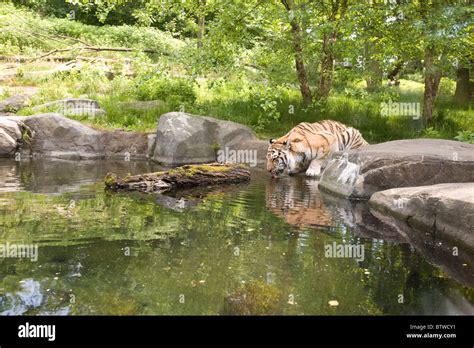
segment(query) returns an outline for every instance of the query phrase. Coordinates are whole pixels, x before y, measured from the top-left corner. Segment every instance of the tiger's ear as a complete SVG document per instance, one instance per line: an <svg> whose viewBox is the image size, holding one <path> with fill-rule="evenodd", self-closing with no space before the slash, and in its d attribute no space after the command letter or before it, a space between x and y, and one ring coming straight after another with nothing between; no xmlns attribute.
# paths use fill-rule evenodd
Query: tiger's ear
<svg viewBox="0 0 474 348"><path fill-rule="evenodd" d="M269 138L269 143L272 144L276 142L276 140L272 138L270 140Z"/></svg>

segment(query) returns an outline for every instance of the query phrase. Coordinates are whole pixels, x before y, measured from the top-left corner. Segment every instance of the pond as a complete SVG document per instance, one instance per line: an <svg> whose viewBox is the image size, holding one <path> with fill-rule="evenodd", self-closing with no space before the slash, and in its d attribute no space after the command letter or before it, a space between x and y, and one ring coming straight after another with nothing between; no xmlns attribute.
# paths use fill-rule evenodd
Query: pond
<svg viewBox="0 0 474 348"><path fill-rule="evenodd" d="M245 289L245 284L256 284L276 295L271 314L298 315L470 314L474 314L472 254L448 258L441 243L415 242L370 223L364 229L364 219L370 221L365 203L351 204L319 192L315 180L300 176L272 179L265 171L254 169L249 184L183 192L168 196L106 192L102 181L108 171L122 175L155 171L159 168L146 162L37 160L21 162L0 158L0 246L34 245L38 247L36 257L5 257L0 260L0 315L210 315L227 314L224 304L228 296ZM362 247L363 255L328 254L328 248L350 245Z"/></svg>

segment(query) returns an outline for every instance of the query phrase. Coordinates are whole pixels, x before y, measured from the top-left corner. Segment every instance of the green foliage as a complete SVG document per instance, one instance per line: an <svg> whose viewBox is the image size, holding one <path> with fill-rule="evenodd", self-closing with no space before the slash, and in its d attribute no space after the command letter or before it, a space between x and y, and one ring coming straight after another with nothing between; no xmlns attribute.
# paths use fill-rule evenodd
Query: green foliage
<svg viewBox="0 0 474 348"><path fill-rule="evenodd" d="M358 88L354 88L348 87L344 89L344 95L351 98L364 99L368 97L369 93L365 90Z"/></svg>
<svg viewBox="0 0 474 348"><path fill-rule="evenodd" d="M182 106L193 104L196 100L196 94L193 80L185 78L147 75L148 76L141 76L136 79L136 94L138 100L163 100L172 106L178 108L182 105Z"/></svg>
<svg viewBox="0 0 474 348"><path fill-rule="evenodd" d="M467 143L474 144L474 131L460 131L457 136L454 137L456 140Z"/></svg>
<svg viewBox="0 0 474 348"><path fill-rule="evenodd" d="M172 55L183 47L184 43L174 38L168 33L149 27L142 27L127 25L113 26L107 25L98 27L93 25L86 25L77 21L64 18L44 18L24 9L17 9L7 4L0 4L0 53L9 55L14 54L38 55L43 52L51 51L56 48L79 47L84 46L84 42L92 45L101 46L134 48L138 50L147 48L157 51L158 55ZM75 39L81 40L81 42L73 41Z"/></svg>
<svg viewBox="0 0 474 348"><path fill-rule="evenodd" d="M440 132L433 127L427 127L427 128L423 130L423 137L430 138L441 138L441 136Z"/></svg>
<svg viewBox="0 0 474 348"><path fill-rule="evenodd" d="M438 90L438 95L440 98L451 99L454 95L456 85L455 81L446 78L442 78L440 82L439 91Z"/></svg>
<svg viewBox="0 0 474 348"><path fill-rule="evenodd" d="M278 110L278 104L282 102L282 98L279 94L280 90L273 90L268 87L264 86L260 88L252 87L249 98L252 104L258 113L257 119L257 123L255 129L260 131L264 129L271 123L278 122L281 117L280 113Z"/></svg>

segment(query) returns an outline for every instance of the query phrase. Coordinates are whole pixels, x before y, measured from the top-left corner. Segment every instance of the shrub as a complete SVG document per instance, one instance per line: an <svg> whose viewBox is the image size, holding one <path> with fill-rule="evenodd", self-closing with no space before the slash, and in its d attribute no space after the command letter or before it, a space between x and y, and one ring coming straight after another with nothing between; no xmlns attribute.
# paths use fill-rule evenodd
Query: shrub
<svg viewBox="0 0 474 348"><path fill-rule="evenodd" d="M424 129L422 133L422 136L428 138L441 138L441 136L440 132L433 127L429 127L425 129Z"/></svg>
<svg viewBox="0 0 474 348"><path fill-rule="evenodd" d="M473 144L474 144L474 131L469 131L469 130L467 131L459 131L457 136L455 137L454 138L459 141L468 143Z"/></svg>
<svg viewBox="0 0 474 348"><path fill-rule="evenodd" d="M284 87L271 88L267 86L260 85L251 89L249 98L252 105L257 111L258 115L257 119L256 130L262 130L267 127L271 123L280 120L281 116L278 107L284 99L285 89Z"/></svg>
<svg viewBox="0 0 474 348"><path fill-rule="evenodd" d="M188 105L193 104L196 100L195 84L192 79L177 77L153 76L146 76L137 78L136 85L136 94L138 99L143 101L154 100L162 100L174 107L179 107L182 105Z"/></svg>

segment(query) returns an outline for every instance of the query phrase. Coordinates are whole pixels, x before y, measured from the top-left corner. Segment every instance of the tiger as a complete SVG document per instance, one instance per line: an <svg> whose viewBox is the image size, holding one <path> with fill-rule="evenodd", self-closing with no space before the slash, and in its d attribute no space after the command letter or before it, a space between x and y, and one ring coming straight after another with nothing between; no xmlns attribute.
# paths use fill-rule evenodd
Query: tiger
<svg viewBox="0 0 474 348"><path fill-rule="evenodd" d="M267 153L267 169L273 177L278 177L286 173L291 175L305 171L307 176L318 176L329 158L334 152L359 148L368 145L368 143L357 129L350 127L338 122L329 120L325 120L313 124L305 122L299 124L282 137L278 139L270 139L270 142Z"/></svg>

